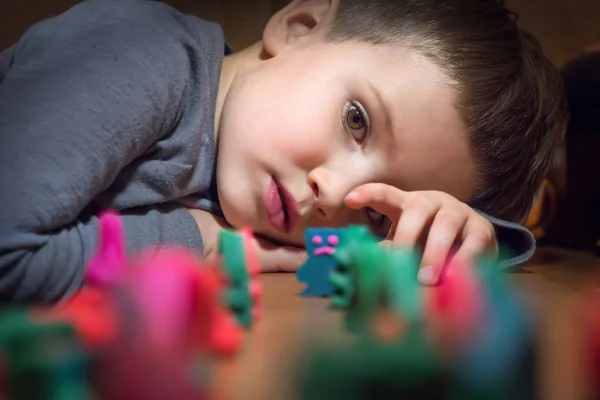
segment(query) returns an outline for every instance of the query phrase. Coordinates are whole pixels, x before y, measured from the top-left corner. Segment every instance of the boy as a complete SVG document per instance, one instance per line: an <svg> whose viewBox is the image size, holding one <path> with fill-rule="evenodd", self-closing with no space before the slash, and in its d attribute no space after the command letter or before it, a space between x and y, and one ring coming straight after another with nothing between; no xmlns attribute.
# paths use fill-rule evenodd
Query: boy
<svg viewBox="0 0 600 400"><path fill-rule="evenodd" d="M34 25L18 43L0 55L1 210L0 215L0 295L1 299L53 301L69 296L82 284L83 266L96 247L96 215L106 207L122 212L130 251L151 244L181 244L210 257L222 226L250 226L259 237L263 270L295 270L302 262L303 231L308 226L341 226L353 223L367 224L396 245L423 248L419 279L426 284L435 283L440 271L434 267L450 255L469 259L506 241L516 246L517 258L500 261L507 266L529 258L535 245L530 234L521 227L486 215L519 222L525 215L566 123L560 78L530 36L520 32L502 5L492 0L294 0L269 20L260 43L228 56L220 27L154 1L88 0L57 17Z"/></svg>

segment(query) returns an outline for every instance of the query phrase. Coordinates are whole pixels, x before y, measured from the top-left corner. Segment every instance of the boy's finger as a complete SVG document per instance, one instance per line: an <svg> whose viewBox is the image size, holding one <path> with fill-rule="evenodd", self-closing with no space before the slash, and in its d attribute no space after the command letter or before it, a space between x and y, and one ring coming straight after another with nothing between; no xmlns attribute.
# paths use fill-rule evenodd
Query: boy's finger
<svg viewBox="0 0 600 400"><path fill-rule="evenodd" d="M428 234L421 262L421 267L418 274L418 278L421 283L425 285L434 285L438 283L441 270L451 252L453 247L466 224L468 215L457 210L447 210L449 211L441 210L435 217Z"/></svg>
<svg viewBox="0 0 600 400"><path fill-rule="evenodd" d="M467 227L465 230L465 236L461 245L454 257L462 262L472 262L476 260L478 256L485 253L496 258L498 255L498 249L495 238L493 234L485 233L488 231Z"/></svg>
<svg viewBox="0 0 600 400"><path fill-rule="evenodd" d="M372 183L358 186L345 197L345 202L348 207L355 209L360 209L366 207L370 207L393 220L398 217L406 196L405 192L392 186L380 183Z"/></svg>
<svg viewBox="0 0 600 400"><path fill-rule="evenodd" d="M416 246L425 228L430 225L438 210L438 206L433 203L424 203L416 207L410 207L402 212L396 225L390 231L394 245L412 249Z"/></svg>

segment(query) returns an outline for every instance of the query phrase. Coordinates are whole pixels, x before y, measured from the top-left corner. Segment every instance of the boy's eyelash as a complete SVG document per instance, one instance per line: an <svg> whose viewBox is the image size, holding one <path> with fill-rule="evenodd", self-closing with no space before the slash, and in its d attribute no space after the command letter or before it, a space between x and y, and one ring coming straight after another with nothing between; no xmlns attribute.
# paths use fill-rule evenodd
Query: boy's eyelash
<svg viewBox="0 0 600 400"><path fill-rule="evenodd" d="M370 119L368 114L365 108L360 102L356 101L350 101L350 104L357 108L365 122L365 126L368 132L370 132L371 126Z"/></svg>

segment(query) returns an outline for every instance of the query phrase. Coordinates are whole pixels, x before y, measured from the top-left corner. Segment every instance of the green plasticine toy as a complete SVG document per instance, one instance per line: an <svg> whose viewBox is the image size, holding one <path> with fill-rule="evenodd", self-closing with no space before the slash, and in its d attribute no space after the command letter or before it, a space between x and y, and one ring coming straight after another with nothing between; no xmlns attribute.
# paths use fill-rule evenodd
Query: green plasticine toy
<svg viewBox="0 0 600 400"><path fill-rule="evenodd" d="M386 256L387 260L383 267L385 276L384 285L385 295L390 307L401 312L411 321L418 321L422 319L421 286L417 278L419 263L419 258L415 251L395 250L389 249Z"/></svg>
<svg viewBox="0 0 600 400"><path fill-rule="evenodd" d="M368 228L361 226L351 226L343 233L337 252L332 256L338 261L338 266L332 274L331 278L335 293L331 297L332 307L348 310L345 319L346 329L356 333L360 331L361 322L381 308L394 310L401 313L411 320L420 319L421 307L420 286L417 280L417 274L419 258L416 252L407 250L386 248L381 246Z"/></svg>
<svg viewBox="0 0 600 400"><path fill-rule="evenodd" d="M418 257L415 253L396 249L388 249L375 244L359 246L360 253L356 256L351 268L351 275L354 287L354 293L346 314L346 328L351 332L359 332L363 323L368 321L376 312L383 310L391 311L407 319L411 324L420 322L422 318L421 295L421 287L417 280Z"/></svg>
<svg viewBox="0 0 600 400"><path fill-rule="evenodd" d="M86 373L89 360L84 350L79 342L72 326L65 323L53 323L35 324L30 320L28 309L14 309L3 310L0 316L0 354L3 360L6 377L7 398L13 400L46 399L50 400L93 399L93 394L87 384Z"/></svg>
<svg viewBox="0 0 600 400"><path fill-rule="evenodd" d="M364 226L354 225L347 228L341 237L337 250L332 256L339 264L330 275L330 279L333 287L333 292L330 298L333 307L339 309L347 309L350 305L351 300L354 294L354 284L351 271L356 258L360 256L362 247L378 243L377 239L372 235L370 230Z"/></svg>
<svg viewBox="0 0 600 400"><path fill-rule="evenodd" d="M249 289L249 282L250 278L246 263L243 239L239 233L232 230L221 230L219 237L219 252L223 269L226 274L229 281L229 286L225 293L225 300L241 325L245 327L251 326L253 321L252 308L252 298Z"/></svg>
<svg viewBox="0 0 600 400"><path fill-rule="evenodd" d="M378 245L358 245L354 247L359 251L355 255L350 268L350 275L353 287L353 294L346 312L344 321L346 330L353 333L361 333L363 330L364 322L379 310L384 307L384 294L383 290L385 277L384 270L387 260L386 254Z"/></svg>
<svg viewBox="0 0 600 400"><path fill-rule="evenodd" d="M300 375L298 392L300 400L342 399L349 400L367 400L373 398L385 399L416 398L432 399L443 398L450 390L451 378L437 353L426 340L424 332L414 327L401 341L383 342L366 338L351 346L339 348L330 348L314 352L309 359Z"/></svg>

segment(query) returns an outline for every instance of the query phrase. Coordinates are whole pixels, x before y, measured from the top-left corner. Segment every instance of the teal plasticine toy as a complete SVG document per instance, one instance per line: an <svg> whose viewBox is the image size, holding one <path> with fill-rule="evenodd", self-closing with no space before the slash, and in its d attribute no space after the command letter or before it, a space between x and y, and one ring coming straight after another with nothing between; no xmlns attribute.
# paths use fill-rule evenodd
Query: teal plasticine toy
<svg viewBox="0 0 600 400"><path fill-rule="evenodd" d="M306 284L305 289L299 294L304 297L326 297L331 295L333 291L333 286L330 279L330 275L336 267L337 263L333 256L339 243L340 239L344 234L345 228L336 229L332 228L308 228L305 232L305 247L308 254L307 260L299 269L296 275L299 282Z"/></svg>

